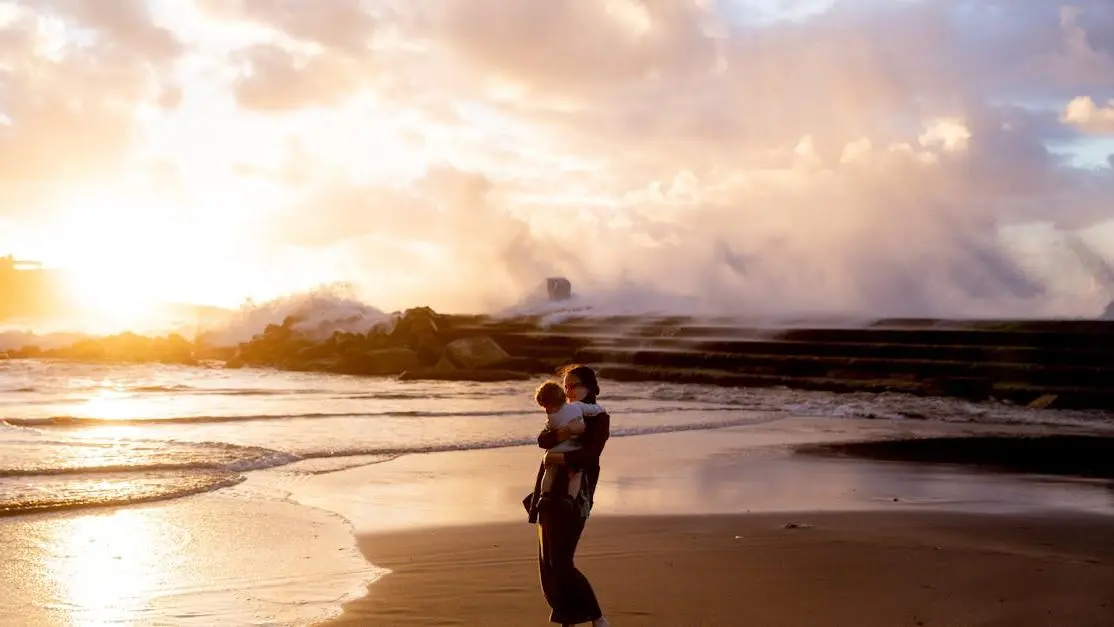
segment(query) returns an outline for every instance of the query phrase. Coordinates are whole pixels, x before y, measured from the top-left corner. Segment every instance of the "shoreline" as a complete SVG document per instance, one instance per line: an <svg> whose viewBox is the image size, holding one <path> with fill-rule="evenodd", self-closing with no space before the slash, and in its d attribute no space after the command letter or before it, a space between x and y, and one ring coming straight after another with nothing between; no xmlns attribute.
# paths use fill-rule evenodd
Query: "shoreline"
<svg viewBox="0 0 1114 627"><path fill-rule="evenodd" d="M899 557L856 530L927 530L933 521L976 521L986 527L1006 521L1017 527L1052 524L1037 540L1020 534L1012 551L1022 556L1081 537L1094 539L1075 552L1082 561L1113 558L1091 546L1114 540L1096 529L1114 527L1114 482L1016 474L945 464L910 463L862 456L800 454L810 447L900 446L903 442L933 443L938 438L1046 437L1051 433L1089 430L1035 425L1007 425L793 416L785 415L730 427L615 437L608 444L597 507L584 538L584 564L615 624L662 624L661 616L706 616L693 624L716 625L727 614L749 611L697 593L715 588L721 578L751 576L736 570L753 558L777 564L782 539L831 532L816 547L830 561L799 564L834 577L833 564L859 557L840 553L849 542L884 561L861 563L873 572L895 559L920 560L917 547L897 547ZM253 521L252 558L241 558L248 571L301 573L293 580L260 583L241 576L230 593L242 596L234 608L225 601L191 601L175 589L180 579L129 547L139 535L111 534L92 551L117 561L111 566L135 580L134 598L150 597L152 605L143 610L129 596L78 597L76 612L135 617L173 611L167 603L180 604L193 621L239 612L263 612L277 621L311 612L349 624L455 624L460 616L411 615L415 608L436 608L440 598L475 611L467 624L545 624L545 607L537 587L534 529L526 523L520 501L531 486L539 452L533 445L417 454L319 474L284 466L248 472L238 486L160 503L8 518L7 535L32 526L51 541L13 555L13 562L28 567L56 562L64 569L52 573L71 595L89 594L97 565L80 560L88 548L65 554L73 540L65 530L105 534L98 521L119 519L153 539L164 533L190 532L161 548L167 561L196 565L214 578L193 584L210 595L230 573L217 567L229 558L219 540L243 531L235 521L237 511L258 511L266 516ZM63 611L44 601L54 596L29 574L15 582L7 613L24 606L44 614ZM769 542L740 555L735 545L713 544L726 535L759 535ZM979 539L957 547L956 568L995 548ZM678 577L698 587L686 593L705 600L691 609L673 593ZM646 610L636 600L644 592L662 603ZM1088 572L1078 576L1106 584L1105 574ZM321 523L332 530L329 542L317 537ZM641 587L631 588L624 578L638 572ZM304 542L291 541L288 525L302 533ZM144 572L155 574L159 584L142 584ZM467 583L487 578L494 588ZM704 571L719 573L714 581L702 579ZM802 523L803 528L785 529L788 522ZM645 552L650 543L667 549ZM276 543L261 550L258 540ZM779 625L780 615L763 617Z"/></svg>
<svg viewBox="0 0 1114 627"><path fill-rule="evenodd" d="M1079 477L998 472L994 469L828 455L799 454L797 449L879 441L881 446L903 441L930 442L935 438L963 436L974 441L1004 435L1047 435L1048 427L1009 427L940 423L908 423L854 419L786 417L743 426L611 438L608 444L594 515L669 515L771 512L917 509L1004 513L1056 510L1114 514L1114 482ZM357 534L523 521L522 499L532 487L539 451L535 445L404 455L386 462L306 477L291 488L294 501L335 512L351 522ZM266 480L266 471L249 476L248 484Z"/></svg>

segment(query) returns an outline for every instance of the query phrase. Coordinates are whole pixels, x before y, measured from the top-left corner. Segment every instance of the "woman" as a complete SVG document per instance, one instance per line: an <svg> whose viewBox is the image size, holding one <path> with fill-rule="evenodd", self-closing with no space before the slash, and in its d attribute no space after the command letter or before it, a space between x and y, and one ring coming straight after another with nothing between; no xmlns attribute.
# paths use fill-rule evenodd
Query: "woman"
<svg viewBox="0 0 1114 627"><path fill-rule="evenodd" d="M523 501L532 522L538 524L540 578L544 596L552 609L550 621L564 625L592 622L593 627L608 626L588 579L574 566L574 555L593 503L594 492L600 475L599 459L609 435L610 417L606 412L598 415L585 417L583 431L576 440L581 446L578 450L561 453L549 452L539 469L534 492ZM581 471L583 483L574 508L563 507L556 503L551 507L538 507L541 480L546 464L557 464L562 469L553 485L567 485L567 478L562 476L565 469ZM568 400L595 403L600 390L595 372L589 366L571 365L562 369L563 384ZM545 429L538 436L538 445L546 450L578 434L568 427L559 429Z"/></svg>

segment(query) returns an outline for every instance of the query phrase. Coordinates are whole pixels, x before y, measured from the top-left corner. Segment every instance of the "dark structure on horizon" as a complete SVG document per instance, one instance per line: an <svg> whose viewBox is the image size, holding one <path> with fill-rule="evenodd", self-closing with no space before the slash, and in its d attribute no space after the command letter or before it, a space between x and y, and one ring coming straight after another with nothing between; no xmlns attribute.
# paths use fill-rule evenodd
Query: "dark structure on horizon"
<svg viewBox="0 0 1114 627"><path fill-rule="evenodd" d="M549 301L562 301L570 299L572 295L571 287L571 283L567 278L561 277L551 277L546 279L546 290Z"/></svg>

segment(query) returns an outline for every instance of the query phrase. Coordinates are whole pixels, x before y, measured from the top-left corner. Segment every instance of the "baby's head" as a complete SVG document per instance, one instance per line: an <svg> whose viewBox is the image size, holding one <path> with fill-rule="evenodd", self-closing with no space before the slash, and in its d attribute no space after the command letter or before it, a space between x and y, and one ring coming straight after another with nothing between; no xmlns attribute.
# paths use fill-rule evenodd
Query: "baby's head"
<svg viewBox="0 0 1114 627"><path fill-rule="evenodd" d="M562 386L558 383L554 381L547 381L538 387L535 393L535 400L539 406L543 407L547 413L553 413L558 410L566 404L566 395Z"/></svg>

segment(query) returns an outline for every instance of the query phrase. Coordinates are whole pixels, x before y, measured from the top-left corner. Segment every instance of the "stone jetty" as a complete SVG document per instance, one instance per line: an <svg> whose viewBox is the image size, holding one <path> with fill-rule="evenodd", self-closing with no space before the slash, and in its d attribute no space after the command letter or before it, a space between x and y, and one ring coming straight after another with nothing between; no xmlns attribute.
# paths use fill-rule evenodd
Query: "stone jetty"
<svg viewBox="0 0 1114 627"><path fill-rule="evenodd" d="M737 318L636 316L545 318L528 316L508 318L440 314L426 307L404 311L365 333L337 333L319 340L299 331L299 319L295 315L237 346L215 346L203 335L191 341L178 336L150 338L129 334L80 340L69 346L46 350L30 345L7 353L8 358L73 359L85 361L199 363L231 368L258 367L417 379L486 381L525 380L553 373L558 366L576 361L597 367L604 379L619 381L665 381L726 386L765 387L774 386L840 392L893 392L1009 402L1039 407L1114 409L1114 321L889 319L870 322L825 321L757 322Z"/></svg>

